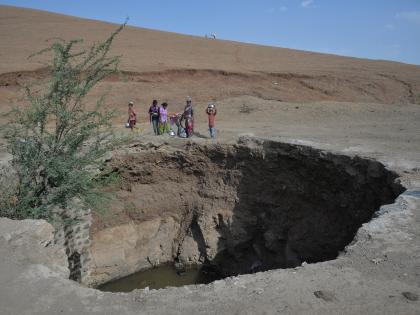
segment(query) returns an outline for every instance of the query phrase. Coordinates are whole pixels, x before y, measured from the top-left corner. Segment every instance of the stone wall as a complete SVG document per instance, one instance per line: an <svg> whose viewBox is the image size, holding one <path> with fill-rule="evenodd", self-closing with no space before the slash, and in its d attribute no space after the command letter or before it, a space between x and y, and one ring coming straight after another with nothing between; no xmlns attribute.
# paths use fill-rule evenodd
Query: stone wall
<svg viewBox="0 0 420 315"><path fill-rule="evenodd" d="M64 246L68 260L68 267L70 272L69 279L86 284L89 282L89 275L92 268L91 263L90 244L91 246L90 235L90 230L92 219L90 210L80 210L82 207L74 207L64 210L62 210L60 215L64 218L64 224L57 228L55 235L55 241L57 245Z"/></svg>

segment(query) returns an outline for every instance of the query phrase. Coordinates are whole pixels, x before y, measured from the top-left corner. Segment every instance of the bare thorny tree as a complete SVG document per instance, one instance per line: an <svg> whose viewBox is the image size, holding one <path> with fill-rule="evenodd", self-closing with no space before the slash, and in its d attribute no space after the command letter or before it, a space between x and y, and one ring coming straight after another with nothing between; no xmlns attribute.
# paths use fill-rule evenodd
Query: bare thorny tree
<svg viewBox="0 0 420 315"><path fill-rule="evenodd" d="M15 218L42 218L51 219L54 214L54 208L59 207L64 209L72 199L88 200L95 184L95 176L88 168L98 163L98 159L113 145L110 121L113 111L107 111L103 108L104 98L99 99L93 109L89 109L84 102L85 96L96 84L109 75L118 72L119 57L108 55L112 43L115 37L125 27L125 22L103 42L95 44L86 50L76 51L75 47L83 40L57 41L47 48L37 54L52 53L53 58L48 66L52 78L40 92L26 86L26 95L30 105L25 107L16 107L9 114L9 122L4 129L9 151L13 156L12 166L17 176L17 183L12 195L8 196L8 201L0 206L0 214Z"/></svg>

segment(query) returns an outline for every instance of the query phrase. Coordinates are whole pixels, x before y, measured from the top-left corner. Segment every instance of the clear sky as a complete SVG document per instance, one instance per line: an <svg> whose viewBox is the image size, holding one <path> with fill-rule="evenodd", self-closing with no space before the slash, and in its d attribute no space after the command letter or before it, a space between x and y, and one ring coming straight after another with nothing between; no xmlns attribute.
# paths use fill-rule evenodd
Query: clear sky
<svg viewBox="0 0 420 315"><path fill-rule="evenodd" d="M33 8L82 17L120 23L128 16L130 25L187 34L202 36L213 33L219 38L267 45L375 59L387 59L420 65L420 0L207 0L121 0L117 1L81 0L0 0L0 4Z"/></svg>

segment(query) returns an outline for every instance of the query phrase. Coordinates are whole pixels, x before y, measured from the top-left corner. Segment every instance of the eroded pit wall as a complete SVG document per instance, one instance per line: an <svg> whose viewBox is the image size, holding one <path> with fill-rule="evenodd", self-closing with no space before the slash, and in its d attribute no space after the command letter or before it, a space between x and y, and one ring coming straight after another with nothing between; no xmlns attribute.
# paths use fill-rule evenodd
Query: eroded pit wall
<svg viewBox="0 0 420 315"><path fill-rule="evenodd" d="M179 261L185 264L207 264L221 277L270 269L298 266L303 262L315 262L333 259L350 243L361 224L368 221L381 205L391 203L403 190L402 186L395 182L396 174L385 169L381 163L372 160L329 153L308 147L269 141L244 139L235 145L189 145L184 148L164 146L156 150L140 149L135 152L114 157L110 163L113 171L121 174L125 183L114 193L122 199L130 201L130 211L122 210L119 214L128 216L125 223L92 231L90 285L96 285L161 263Z"/></svg>

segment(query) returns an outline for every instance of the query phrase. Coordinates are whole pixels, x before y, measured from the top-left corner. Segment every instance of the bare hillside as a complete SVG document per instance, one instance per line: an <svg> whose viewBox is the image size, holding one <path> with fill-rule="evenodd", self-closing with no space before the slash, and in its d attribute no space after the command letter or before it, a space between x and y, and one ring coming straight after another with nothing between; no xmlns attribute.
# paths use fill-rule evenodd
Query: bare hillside
<svg viewBox="0 0 420 315"><path fill-rule="evenodd" d="M420 103L420 66L410 65L393 62L368 60L278 48L215 40L132 27L127 27L116 40L112 52L122 56L122 68L125 77L110 77L91 93L89 101L108 90L108 106L121 106L123 110L128 100L135 100L140 107L146 107L153 98L169 102L173 109L180 107L186 95L191 95L196 103L205 102L211 99L219 101L231 97L248 95L267 100L298 102L315 101L342 101L393 104ZM105 39L117 26L113 24L83 19L35 10L0 6L0 53L2 60L0 67L0 111L10 104L20 101L19 87L23 82L48 79L48 71L43 63L46 57L27 59L29 55L44 48L55 38L84 38L86 44Z"/></svg>

